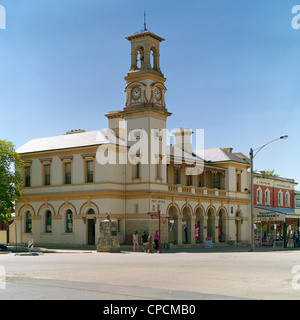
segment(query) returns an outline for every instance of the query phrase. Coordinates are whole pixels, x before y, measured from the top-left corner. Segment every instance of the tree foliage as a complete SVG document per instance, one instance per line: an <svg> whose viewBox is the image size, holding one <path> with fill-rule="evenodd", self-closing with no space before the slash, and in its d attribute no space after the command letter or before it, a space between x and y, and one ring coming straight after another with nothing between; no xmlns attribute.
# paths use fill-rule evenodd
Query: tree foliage
<svg viewBox="0 0 300 320"><path fill-rule="evenodd" d="M0 223L8 223L12 218L12 212L14 214L15 202L20 200L22 196L23 177L23 162L21 159L19 154L15 151L15 147L13 143L8 141L4 141L0 140Z"/></svg>
<svg viewBox="0 0 300 320"><path fill-rule="evenodd" d="M266 172L263 174L274 177L279 177L279 175L275 173L275 169L271 170L269 169L264 171Z"/></svg>
<svg viewBox="0 0 300 320"><path fill-rule="evenodd" d="M279 177L281 176L275 173L275 169L271 170L270 169L262 171L258 171L257 169L253 171L255 172L254 173L260 172L264 174L265 175L275 177Z"/></svg>

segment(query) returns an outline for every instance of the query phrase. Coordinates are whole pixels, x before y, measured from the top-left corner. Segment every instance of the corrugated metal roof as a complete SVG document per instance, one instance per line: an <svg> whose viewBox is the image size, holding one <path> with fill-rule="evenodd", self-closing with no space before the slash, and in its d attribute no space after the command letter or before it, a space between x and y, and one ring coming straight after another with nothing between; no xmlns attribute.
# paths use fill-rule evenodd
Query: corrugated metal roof
<svg viewBox="0 0 300 320"><path fill-rule="evenodd" d="M33 139L18 149L16 150L20 154L24 154L38 152L58 150L65 149L88 146L94 146L106 144L112 144L126 146L124 140L114 137L116 136L108 131L100 130L68 134L43 138ZM220 162L223 161L233 161L247 163L247 162L233 154L224 150L221 148L214 148L210 149L198 150L193 151L193 154L183 151L179 148L171 145L167 150L167 157L184 158L187 162L202 161Z"/></svg>
<svg viewBox="0 0 300 320"><path fill-rule="evenodd" d="M233 153L227 151L219 147L215 148L211 148L202 150L195 150L194 152L198 155L205 158L203 159L206 161L216 162L220 162L233 161L247 164L249 163L245 160L239 157Z"/></svg>
<svg viewBox="0 0 300 320"><path fill-rule="evenodd" d="M117 138L112 134L108 132L104 131L97 130L95 131L85 132L69 134L62 135L44 138L33 139L18 149L17 150L18 154L23 154L37 152L64 149L80 147L106 144L110 144L125 145L123 141Z"/></svg>

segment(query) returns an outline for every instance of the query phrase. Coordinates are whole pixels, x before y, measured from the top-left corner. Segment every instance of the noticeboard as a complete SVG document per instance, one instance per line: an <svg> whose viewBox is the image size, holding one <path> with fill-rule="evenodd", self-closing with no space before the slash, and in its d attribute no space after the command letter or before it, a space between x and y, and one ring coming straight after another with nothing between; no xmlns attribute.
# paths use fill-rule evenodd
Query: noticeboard
<svg viewBox="0 0 300 320"><path fill-rule="evenodd" d="M200 229L197 225L195 228L195 239L199 239L200 235Z"/></svg>
<svg viewBox="0 0 300 320"><path fill-rule="evenodd" d="M261 237L259 235L255 235L254 238L254 246L260 246L261 244Z"/></svg>
<svg viewBox="0 0 300 320"><path fill-rule="evenodd" d="M207 237L205 240L205 246L203 247L208 248L212 248L213 246L212 238L211 237Z"/></svg>
<svg viewBox="0 0 300 320"><path fill-rule="evenodd" d="M294 244L293 239L288 239L287 242L287 248L293 248L294 246Z"/></svg>

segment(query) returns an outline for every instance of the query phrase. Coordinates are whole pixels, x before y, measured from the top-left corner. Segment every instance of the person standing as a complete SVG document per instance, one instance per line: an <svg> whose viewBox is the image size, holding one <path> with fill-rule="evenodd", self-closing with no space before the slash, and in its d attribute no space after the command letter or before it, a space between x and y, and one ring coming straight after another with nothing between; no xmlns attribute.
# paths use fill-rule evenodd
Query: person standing
<svg viewBox="0 0 300 320"><path fill-rule="evenodd" d="M156 230L156 233L154 237L155 246L154 249L157 250L158 253L159 247L159 237L158 230Z"/></svg>
<svg viewBox="0 0 300 320"><path fill-rule="evenodd" d="M188 233L187 226L186 224L184 228L185 237L185 241L187 244L187 239Z"/></svg>
<svg viewBox="0 0 300 320"><path fill-rule="evenodd" d="M138 235L137 229L136 231L135 229L133 236L133 250L134 252L136 247L137 247L137 251L139 251Z"/></svg>
<svg viewBox="0 0 300 320"><path fill-rule="evenodd" d="M152 249L153 239L152 235L150 233L148 236L148 253L153 253Z"/></svg>
<svg viewBox="0 0 300 320"><path fill-rule="evenodd" d="M146 252L147 252L147 248L148 236L147 231L144 231L142 236L141 239L141 245L143 245L143 251Z"/></svg>

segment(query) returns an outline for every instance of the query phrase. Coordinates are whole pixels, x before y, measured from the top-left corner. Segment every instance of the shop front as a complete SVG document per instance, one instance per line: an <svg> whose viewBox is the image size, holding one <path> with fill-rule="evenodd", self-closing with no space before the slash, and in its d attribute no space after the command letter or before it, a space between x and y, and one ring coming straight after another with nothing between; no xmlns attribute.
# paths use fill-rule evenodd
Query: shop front
<svg viewBox="0 0 300 320"><path fill-rule="evenodd" d="M300 225L299 222L300 216L296 216L293 209L279 208L266 207L262 207L254 206L254 226L255 230L254 235L254 244L257 246L271 246L280 244L283 247L295 247L299 245L298 241L299 235L299 229Z"/></svg>

